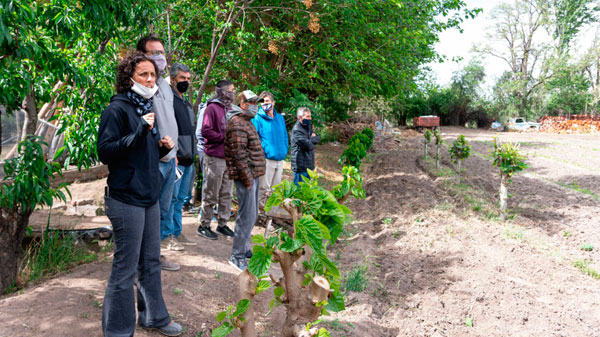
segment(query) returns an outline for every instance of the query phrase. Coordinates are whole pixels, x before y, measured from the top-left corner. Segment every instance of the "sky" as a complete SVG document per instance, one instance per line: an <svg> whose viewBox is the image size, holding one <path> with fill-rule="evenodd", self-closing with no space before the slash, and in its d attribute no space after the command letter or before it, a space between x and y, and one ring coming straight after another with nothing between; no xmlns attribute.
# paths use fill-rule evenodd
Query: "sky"
<svg viewBox="0 0 600 337"><path fill-rule="evenodd" d="M440 34L440 41L436 44L435 48L438 53L447 57L448 61L441 63L432 63L428 65L436 75L437 79L437 83L443 86L450 83L453 72L461 69L477 54L472 51L474 45L482 45L488 42L486 38L487 27L491 26L490 12L501 3L508 3L513 0L466 0L467 8L471 9L476 8L482 8L482 12L474 19L464 21L461 25L463 32L462 34L456 29L445 31ZM485 83L484 87L491 88L504 71L509 69L505 61L493 56L481 57L486 74ZM593 36L597 31L594 26L583 29L573 50L582 52L586 50L591 43ZM450 60L457 57L461 57L464 59L457 63ZM492 46L497 45L492 41L488 41Z"/></svg>

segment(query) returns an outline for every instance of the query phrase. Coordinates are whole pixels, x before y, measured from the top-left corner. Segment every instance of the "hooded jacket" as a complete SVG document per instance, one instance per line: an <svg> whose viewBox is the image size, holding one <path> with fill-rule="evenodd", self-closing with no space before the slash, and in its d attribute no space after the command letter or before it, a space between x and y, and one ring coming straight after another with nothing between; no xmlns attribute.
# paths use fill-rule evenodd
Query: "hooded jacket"
<svg viewBox="0 0 600 337"><path fill-rule="evenodd" d="M250 120L253 117L248 115L239 107L232 104L232 109L227 115L227 125L225 143L225 156L229 178L233 180L240 180L247 188L251 187L254 179L264 175L266 170L266 163L264 154L258 134L254 126Z"/></svg>
<svg viewBox="0 0 600 337"><path fill-rule="evenodd" d="M273 117L271 117L260 107L256 117L253 118L252 121L260 138L261 143L264 150L266 159L280 161L286 158L289 148L289 143L288 134L284 118L273 107Z"/></svg>
<svg viewBox="0 0 600 337"><path fill-rule="evenodd" d="M292 129L291 160L291 167L293 172L305 172L309 169L314 170L315 167L314 152L315 145L320 141L320 137L317 134L315 137L311 137L313 132L312 125L307 127L303 126L298 120Z"/></svg>
<svg viewBox="0 0 600 337"><path fill-rule="evenodd" d="M221 158L225 158L224 147L225 133L227 120L226 119L226 108L218 98L208 100L206 109L205 109L203 121L201 129L201 134L204 139L204 153L210 156Z"/></svg>
<svg viewBox="0 0 600 337"><path fill-rule="evenodd" d="M155 119L158 123L159 127L158 128L159 132L164 136L168 135L175 142L175 146L168 154L161 158L161 161L167 162L176 157L178 146L177 142L178 138L178 129L173 106L173 102L174 98L171 86L167 82L163 77L158 76L156 82L159 89L152 99L153 103L152 111L155 113Z"/></svg>
<svg viewBox="0 0 600 337"><path fill-rule="evenodd" d="M137 114L135 106L131 103L125 94L117 94L111 98L111 103L102 113L98 133L97 150L100 161L108 166L109 173L107 181L110 197L124 203L141 207L148 207L153 205L157 202L163 179L159 171L159 159L170 151L163 147L159 147L158 142L161 138L160 131L153 135L148 128L148 124ZM153 127L160 129L156 120Z"/></svg>
<svg viewBox="0 0 600 337"><path fill-rule="evenodd" d="M197 154L195 141L194 137L195 133L193 108L189 102L183 98L180 97L174 89L172 89L174 98L173 105L176 120L178 129L178 138L177 142L178 146L177 157L179 165L188 166L193 164L195 155Z"/></svg>

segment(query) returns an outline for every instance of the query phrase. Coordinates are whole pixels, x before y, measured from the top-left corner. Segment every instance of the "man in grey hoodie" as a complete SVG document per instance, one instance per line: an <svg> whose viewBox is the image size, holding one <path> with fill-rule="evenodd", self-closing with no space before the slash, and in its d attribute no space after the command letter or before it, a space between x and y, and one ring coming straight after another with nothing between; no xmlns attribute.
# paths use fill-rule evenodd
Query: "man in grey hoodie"
<svg viewBox="0 0 600 337"><path fill-rule="evenodd" d="M163 44L161 40L153 36L146 36L138 41L137 50L145 54L154 61L160 74L157 74L156 84L159 88L153 99L152 113L154 111L160 134L164 136L168 135L171 139L178 140L178 129L173 106L174 97L170 84L161 76L167 64ZM160 213L161 245L161 249L182 250L183 246L168 232L169 224L172 220L169 217L169 209L171 202L174 187L176 164L176 156L178 148L177 143L174 148L166 155L160 159L159 165L159 169L163 178L163 184L160 191L159 201ZM179 266L173 262L166 260L161 254L161 261L165 270L178 270Z"/></svg>

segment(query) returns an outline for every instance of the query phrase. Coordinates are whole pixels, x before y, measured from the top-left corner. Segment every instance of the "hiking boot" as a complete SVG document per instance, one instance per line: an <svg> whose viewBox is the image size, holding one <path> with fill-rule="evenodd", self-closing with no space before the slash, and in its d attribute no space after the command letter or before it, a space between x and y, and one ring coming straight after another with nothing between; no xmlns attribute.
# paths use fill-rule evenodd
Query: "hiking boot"
<svg viewBox="0 0 600 337"><path fill-rule="evenodd" d="M174 236L169 236L161 241L161 249L176 251L182 251L185 249L183 245L176 240Z"/></svg>
<svg viewBox="0 0 600 337"><path fill-rule="evenodd" d="M217 240L218 237L217 234L212 231L209 226L206 226L200 225L197 230L197 233L198 235L211 240Z"/></svg>
<svg viewBox="0 0 600 337"><path fill-rule="evenodd" d="M247 259L251 259L253 255L253 253L251 249L247 251L245 255L245 256Z"/></svg>
<svg viewBox="0 0 600 337"><path fill-rule="evenodd" d="M222 225L224 226L218 226L216 230L219 233L226 236L233 237L234 237L234 232L226 225Z"/></svg>
<svg viewBox="0 0 600 337"><path fill-rule="evenodd" d="M246 258L243 258L239 259L235 257L232 255L229 260L229 264L233 266L234 268L240 272L242 272L247 269L248 265Z"/></svg>
<svg viewBox="0 0 600 337"><path fill-rule="evenodd" d="M180 269L180 267L177 263L170 261L168 261L162 254L160 257L160 261L162 266L162 270L172 271L176 271Z"/></svg>
<svg viewBox="0 0 600 337"><path fill-rule="evenodd" d="M193 241L182 233L179 236L175 237L176 241L181 244L186 245L194 245L198 243L195 241Z"/></svg>
<svg viewBox="0 0 600 337"><path fill-rule="evenodd" d="M152 329L156 330L162 334L166 336L178 336L182 334L183 330L181 325L173 321L172 320L169 324L162 327L154 328Z"/></svg>

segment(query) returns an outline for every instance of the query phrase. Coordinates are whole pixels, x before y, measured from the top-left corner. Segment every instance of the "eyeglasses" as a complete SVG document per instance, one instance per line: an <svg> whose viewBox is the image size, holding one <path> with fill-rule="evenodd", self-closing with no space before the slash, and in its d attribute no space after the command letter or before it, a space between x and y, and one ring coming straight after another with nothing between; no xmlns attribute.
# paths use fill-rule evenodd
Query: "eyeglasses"
<svg viewBox="0 0 600 337"><path fill-rule="evenodd" d="M165 54L164 50L150 50L147 52L151 54L150 55L156 56L157 55L163 55Z"/></svg>

